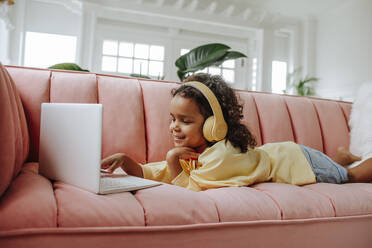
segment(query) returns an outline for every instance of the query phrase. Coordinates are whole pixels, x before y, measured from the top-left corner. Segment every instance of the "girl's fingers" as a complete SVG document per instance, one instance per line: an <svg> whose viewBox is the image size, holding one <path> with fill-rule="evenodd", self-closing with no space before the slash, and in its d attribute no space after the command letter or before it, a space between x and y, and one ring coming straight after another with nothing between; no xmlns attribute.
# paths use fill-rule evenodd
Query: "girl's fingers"
<svg viewBox="0 0 372 248"><path fill-rule="evenodd" d="M107 171L110 173L113 173L120 165L119 160L115 160L113 164L108 168L107 167Z"/></svg>
<svg viewBox="0 0 372 248"><path fill-rule="evenodd" d="M101 168L106 169L112 165L113 163L121 158L121 154L119 153L117 153L107 157L101 161Z"/></svg>
<svg viewBox="0 0 372 248"><path fill-rule="evenodd" d="M200 154L195 152L187 152L183 153L180 157L180 158L185 159L198 159L198 158Z"/></svg>
<svg viewBox="0 0 372 248"><path fill-rule="evenodd" d="M101 168L106 169L109 167L110 167L110 166L112 162L112 158L110 157L108 157L104 159L101 161Z"/></svg>
<svg viewBox="0 0 372 248"><path fill-rule="evenodd" d="M198 159L198 158L200 154L201 153L198 153L193 150L189 152L188 153L189 157L194 159Z"/></svg>

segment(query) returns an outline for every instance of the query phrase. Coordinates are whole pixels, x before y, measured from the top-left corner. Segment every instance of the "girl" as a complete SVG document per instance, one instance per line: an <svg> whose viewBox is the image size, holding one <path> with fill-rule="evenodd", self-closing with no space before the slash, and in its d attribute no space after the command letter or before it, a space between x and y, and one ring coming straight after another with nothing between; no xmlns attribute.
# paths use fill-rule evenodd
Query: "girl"
<svg viewBox="0 0 372 248"><path fill-rule="evenodd" d="M372 159L364 160L359 166L348 169L344 167L360 159L343 148L339 148L334 161L322 153L305 146L299 145L292 142L269 143L257 148L255 139L248 129L241 123L243 106L239 104L233 89L228 86L220 76L212 76L200 73L189 77L185 82L196 81L208 87L212 96L216 98L215 104L202 89L187 83L172 91L173 97L170 104L170 114L172 118L169 128L174 140L174 148L167 153L166 161L151 163L143 165L138 164L129 157L121 153L115 154L102 160L102 168L107 168L109 172L113 172L116 168L121 167L127 174L181 186L195 191L228 186L246 186L256 183L269 181L301 185L319 182L335 183L356 182L367 182L372 181ZM221 116L222 128L222 137L214 140L203 129L211 116L217 119L217 109L222 110Z"/></svg>

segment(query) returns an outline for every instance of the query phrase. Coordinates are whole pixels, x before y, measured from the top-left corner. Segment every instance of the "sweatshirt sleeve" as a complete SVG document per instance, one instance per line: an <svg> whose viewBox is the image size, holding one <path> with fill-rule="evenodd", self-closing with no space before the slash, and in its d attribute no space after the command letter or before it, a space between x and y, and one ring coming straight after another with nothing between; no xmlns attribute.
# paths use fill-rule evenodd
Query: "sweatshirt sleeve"
<svg viewBox="0 0 372 248"><path fill-rule="evenodd" d="M144 177L144 178L157 181L166 183L170 184L172 180L170 172L168 165L166 161L162 161L160 162L155 162L142 165L141 165Z"/></svg>
<svg viewBox="0 0 372 248"><path fill-rule="evenodd" d="M234 148L229 142L221 141L208 149L200 155L199 162L203 165L198 169L192 170L189 175L184 171L173 180L173 184L185 187L191 190L198 191L213 188L232 186L247 186L255 183L267 181L270 175L270 159L264 150L250 150L245 153L241 153L239 149Z"/></svg>
<svg viewBox="0 0 372 248"><path fill-rule="evenodd" d="M271 171L270 178L273 182L286 183L296 185L303 185L312 183L316 183L315 175L313 171L301 149L297 143L291 142L280 142L276 143L269 143L262 146L256 149L265 151L269 155L271 163Z"/></svg>

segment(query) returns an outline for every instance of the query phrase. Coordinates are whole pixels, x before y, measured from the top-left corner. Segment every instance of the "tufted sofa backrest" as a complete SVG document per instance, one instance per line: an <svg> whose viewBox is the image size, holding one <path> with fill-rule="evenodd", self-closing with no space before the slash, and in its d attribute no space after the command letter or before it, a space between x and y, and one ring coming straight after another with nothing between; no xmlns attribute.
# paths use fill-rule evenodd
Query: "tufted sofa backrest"
<svg viewBox="0 0 372 248"><path fill-rule="evenodd" d="M139 82L135 79L98 75L91 73L86 73L42 70L17 67L8 67L7 69L14 80L21 97L24 107L29 127L31 140L30 148L29 161L38 161L39 140L40 132L40 125L41 103L46 102L89 103L103 103L102 157L105 157L113 153L120 152L125 152L139 162L146 163L146 145L143 107L142 92Z"/></svg>
<svg viewBox="0 0 372 248"><path fill-rule="evenodd" d="M177 87L178 83L145 80L80 72L60 71L55 71L8 66L8 70L15 83L20 94L26 115L30 133L30 148L29 161L38 161L38 156L41 102L58 102L103 103L103 142L102 153L103 157L118 152L125 152L137 161L141 163L164 160L167 151L173 147L168 127L170 121L169 108L169 103L171 99L171 90ZM243 91L237 91L238 96L244 105L244 122L255 136L259 146L269 142L292 141L312 147L333 156L338 146L349 147L349 136L348 121L352 103L329 100Z"/></svg>
<svg viewBox="0 0 372 248"><path fill-rule="evenodd" d="M294 96L280 95L268 93L241 91L236 91L239 99L243 104L243 112L244 116L243 123L247 125L255 137L258 145L272 142L291 141L308 146L321 151L332 157L339 146L349 147L349 131L348 124L351 108L351 103L329 100ZM172 148L172 142L168 127L170 120L168 108L171 97L171 89L178 86L174 83L161 83L154 81L140 81L143 92L147 136L148 154L148 162L164 160L167 151Z"/></svg>

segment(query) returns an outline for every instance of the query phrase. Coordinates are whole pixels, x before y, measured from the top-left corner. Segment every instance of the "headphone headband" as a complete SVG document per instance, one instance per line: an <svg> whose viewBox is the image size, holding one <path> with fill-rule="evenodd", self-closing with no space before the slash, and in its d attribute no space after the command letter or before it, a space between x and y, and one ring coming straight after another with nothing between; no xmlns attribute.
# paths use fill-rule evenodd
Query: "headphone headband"
<svg viewBox="0 0 372 248"><path fill-rule="evenodd" d="M224 139L226 135L228 128L223 116L223 113L220 105L215 95L209 87L202 83L197 81L191 81L184 84L185 85L190 86L198 90L204 95L208 102L213 112L213 121L208 121L209 117L206 121L203 128L204 135L208 141L218 141Z"/></svg>

